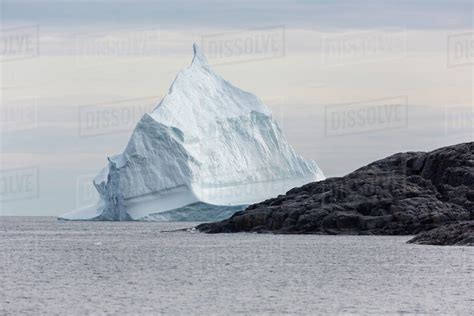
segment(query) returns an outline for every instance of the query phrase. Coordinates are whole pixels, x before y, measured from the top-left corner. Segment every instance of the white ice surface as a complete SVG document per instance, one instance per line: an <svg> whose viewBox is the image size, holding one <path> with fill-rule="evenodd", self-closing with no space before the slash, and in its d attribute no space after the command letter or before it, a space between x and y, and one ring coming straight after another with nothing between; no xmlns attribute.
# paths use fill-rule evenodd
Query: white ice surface
<svg viewBox="0 0 474 316"><path fill-rule="evenodd" d="M304 159L295 153L268 109L257 97L234 86L215 73L198 47L194 44L194 57L192 63L187 69L180 71L171 86L169 92L152 112L144 115L137 125L124 152L109 158L109 163L93 181L102 199L96 205L62 215L61 219L91 219L99 217L105 220L139 220L149 215L179 208L197 202L202 202L217 205L237 205L254 203L283 193L292 188L312 181L324 179L324 175L313 161Z"/></svg>

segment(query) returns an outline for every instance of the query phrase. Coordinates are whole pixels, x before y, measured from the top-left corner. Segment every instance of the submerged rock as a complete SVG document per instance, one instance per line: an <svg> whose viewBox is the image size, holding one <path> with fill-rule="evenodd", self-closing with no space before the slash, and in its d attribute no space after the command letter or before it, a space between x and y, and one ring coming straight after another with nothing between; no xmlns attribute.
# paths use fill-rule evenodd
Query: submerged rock
<svg viewBox="0 0 474 316"><path fill-rule="evenodd" d="M430 245L451 245L474 246L474 221L468 221L464 222L447 224L426 232L422 232L412 239L407 242L412 243Z"/></svg>
<svg viewBox="0 0 474 316"><path fill-rule="evenodd" d="M449 223L474 219L474 143L470 142L442 148L429 152L417 152L399 153L372 163L345 176L312 183L290 190L286 194L249 206L246 210L238 212L228 219L220 222L204 224L197 227L200 231L211 233L238 232L244 231L301 234L366 234L389 235L408 235L430 230Z"/></svg>

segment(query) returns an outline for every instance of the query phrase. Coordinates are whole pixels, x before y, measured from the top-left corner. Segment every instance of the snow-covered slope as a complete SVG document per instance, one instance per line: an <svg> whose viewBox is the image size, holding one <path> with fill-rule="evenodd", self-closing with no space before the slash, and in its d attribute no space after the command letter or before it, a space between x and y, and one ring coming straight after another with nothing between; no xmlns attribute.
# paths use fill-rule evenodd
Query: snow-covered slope
<svg viewBox="0 0 474 316"><path fill-rule="evenodd" d="M286 140L267 107L254 95L232 85L214 72L195 43L193 63L186 69L179 72L165 97L150 114L145 114L137 125L124 152L110 158L108 164L93 181L101 197L95 205L68 213L59 218L66 219L137 220L173 220L173 211L180 213L179 219L186 218L184 210L190 210L190 214L203 211L208 204L218 215L219 209L214 206L235 206L250 204L284 193L291 188L316 180L324 180L324 175L315 163L298 156ZM185 207L190 205L200 205L198 207ZM196 218L195 214L189 218Z"/></svg>

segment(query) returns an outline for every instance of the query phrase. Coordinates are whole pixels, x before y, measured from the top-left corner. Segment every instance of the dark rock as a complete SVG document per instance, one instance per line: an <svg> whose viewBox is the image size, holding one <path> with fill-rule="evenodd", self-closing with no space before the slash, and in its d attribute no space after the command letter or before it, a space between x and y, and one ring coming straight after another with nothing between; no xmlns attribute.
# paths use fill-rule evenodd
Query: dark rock
<svg viewBox="0 0 474 316"><path fill-rule="evenodd" d="M412 152L396 154L363 167L343 177L331 178L323 181L310 183L301 187L292 189L286 194L250 206L244 211L236 213L230 218L220 222L198 225L200 231L211 233L248 231L301 234L356 234L401 235L415 234L458 221L474 220L474 142L441 148L431 152Z"/></svg>
<svg viewBox="0 0 474 316"><path fill-rule="evenodd" d="M474 221L466 221L462 222L452 223L438 227L429 231L423 232L418 235L412 239L407 242L412 243L430 245L453 245L474 246Z"/></svg>

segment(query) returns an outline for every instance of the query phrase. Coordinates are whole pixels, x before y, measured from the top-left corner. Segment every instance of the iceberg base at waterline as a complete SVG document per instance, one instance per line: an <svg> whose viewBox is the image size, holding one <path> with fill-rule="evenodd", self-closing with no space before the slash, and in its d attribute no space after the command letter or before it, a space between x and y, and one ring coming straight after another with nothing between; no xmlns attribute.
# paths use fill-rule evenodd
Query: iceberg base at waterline
<svg viewBox="0 0 474 316"><path fill-rule="evenodd" d="M83 208L78 209L60 216L59 220L73 220L114 221L122 220L147 221L217 221L227 219L236 212L244 209L250 204L260 202L270 197L274 197L286 192L290 189L310 182L313 176L306 179L296 179L244 184L224 187L199 187L198 191L201 197L207 196L213 198L207 202L203 202L197 198L196 194L183 187L177 188L156 194L132 199L127 203L125 208L121 210L120 214L116 212L106 211L107 204L101 201Z"/></svg>

